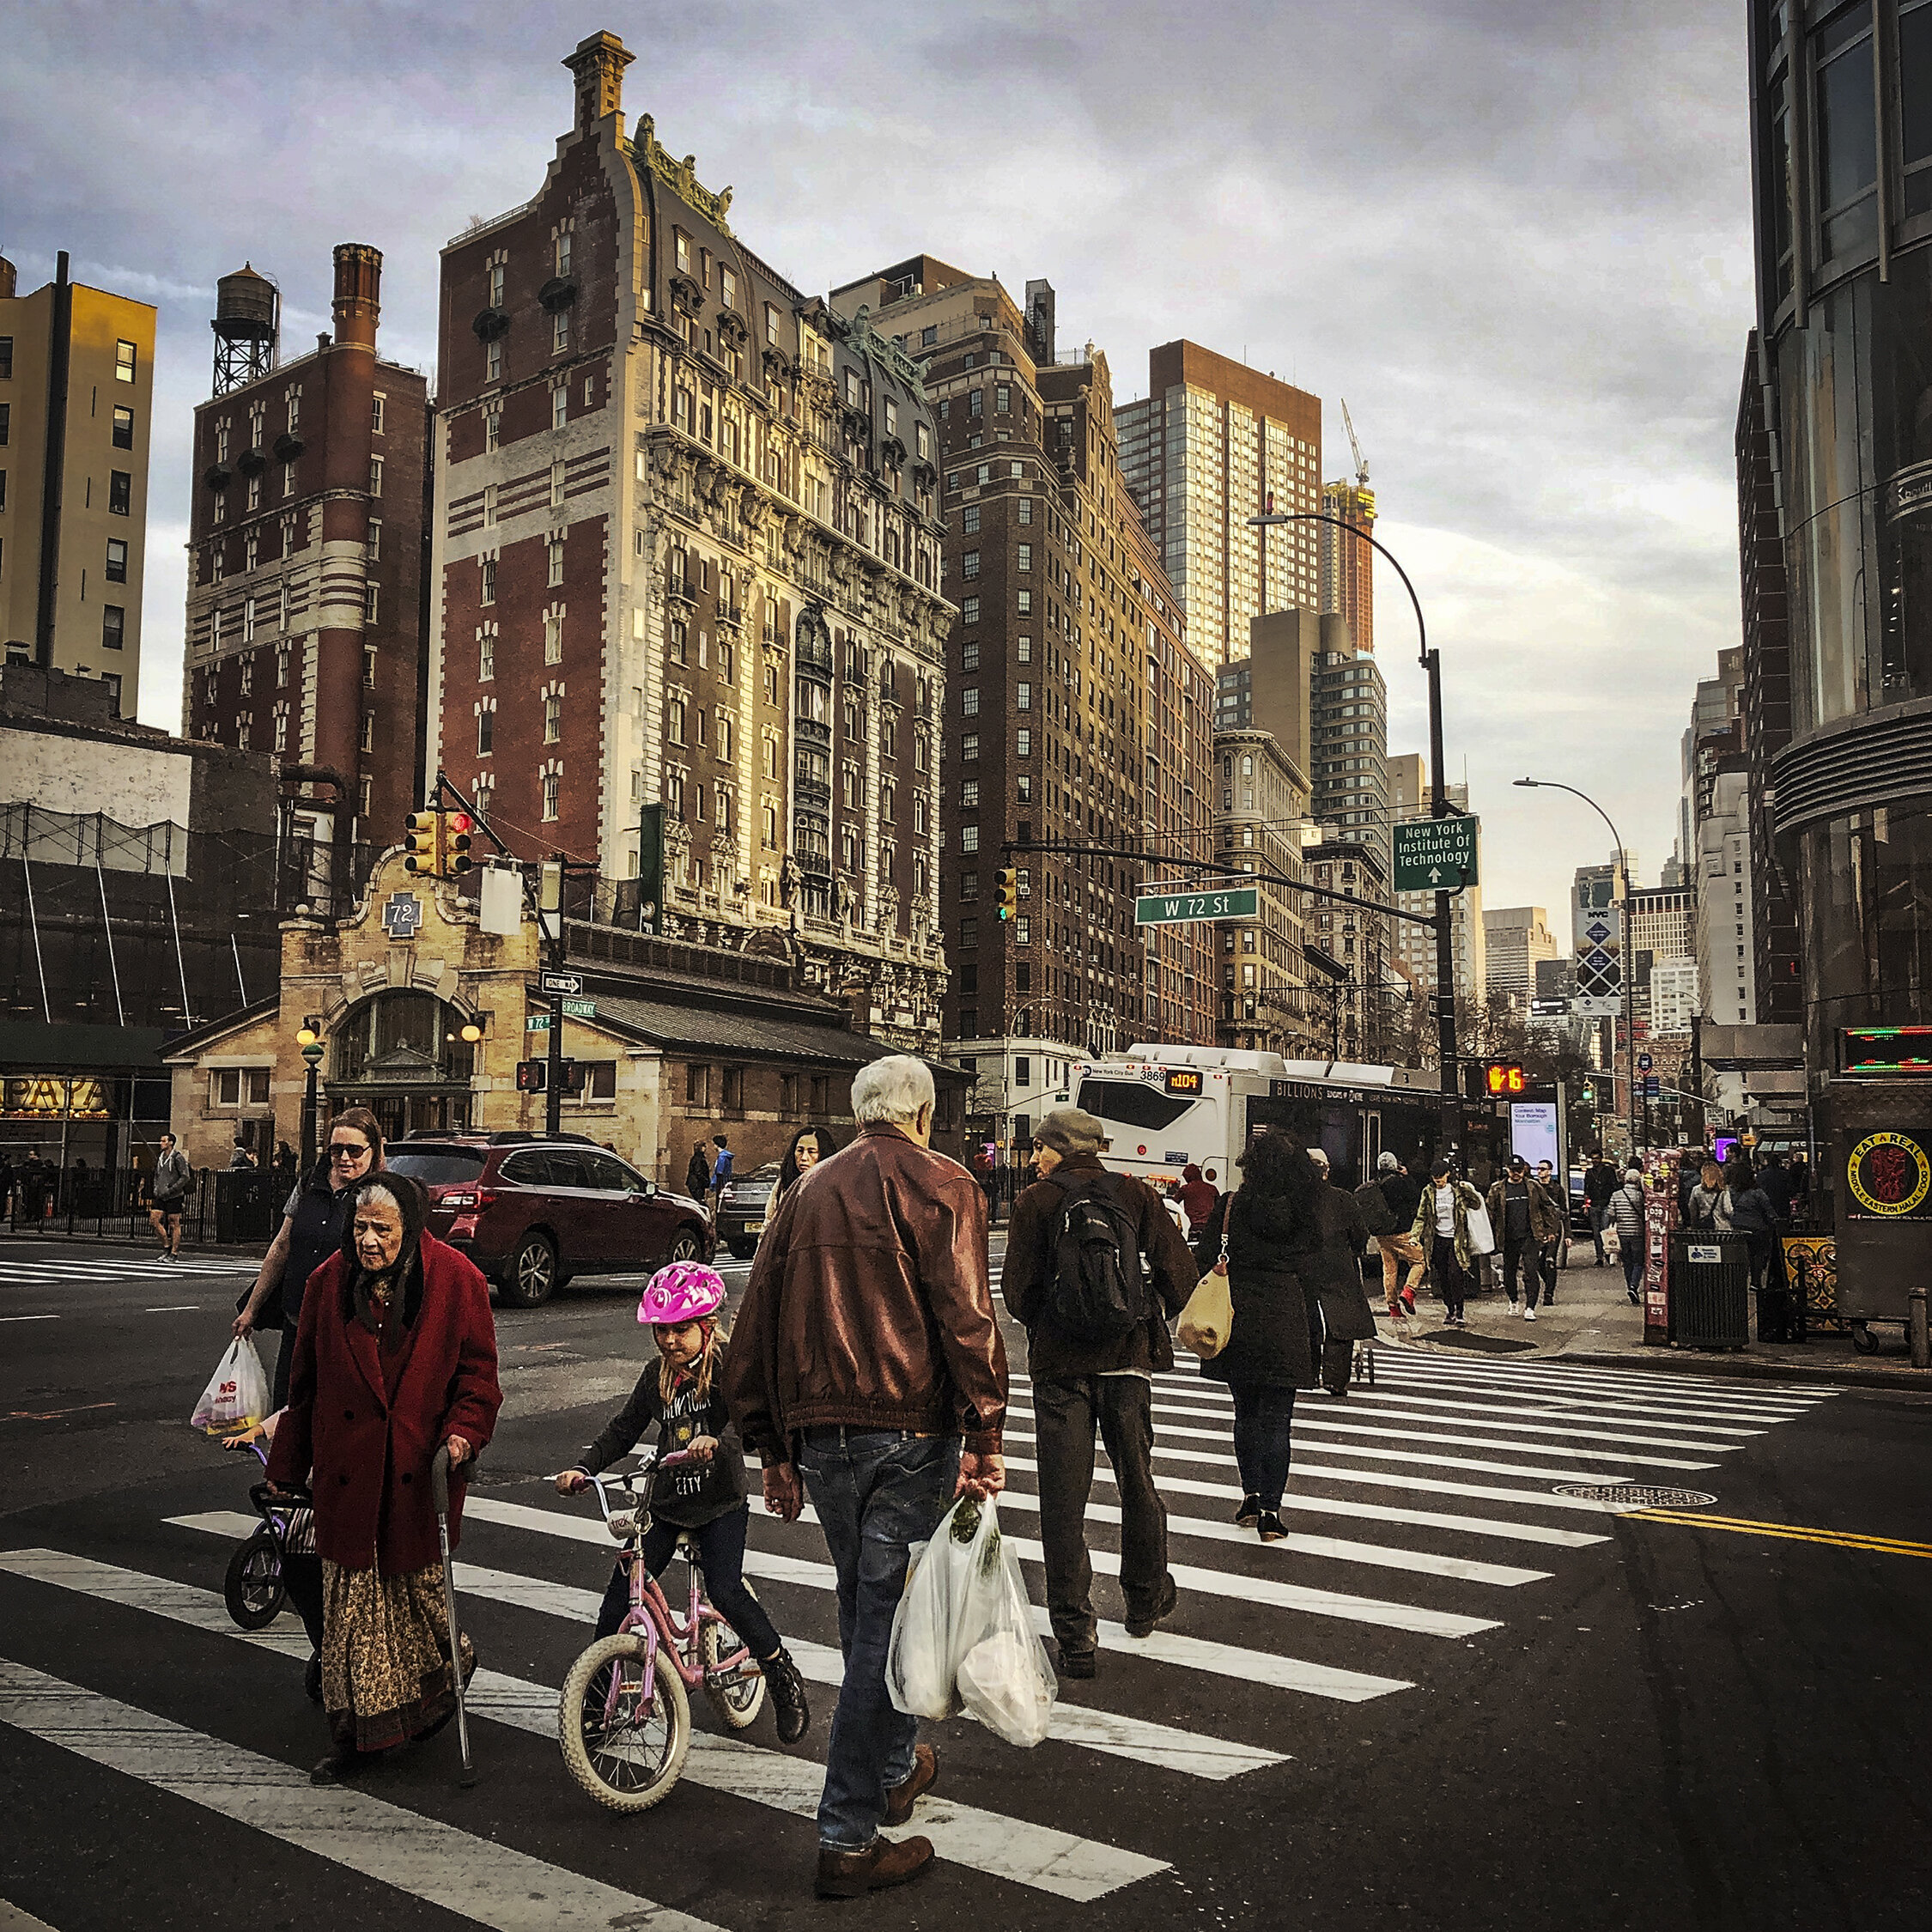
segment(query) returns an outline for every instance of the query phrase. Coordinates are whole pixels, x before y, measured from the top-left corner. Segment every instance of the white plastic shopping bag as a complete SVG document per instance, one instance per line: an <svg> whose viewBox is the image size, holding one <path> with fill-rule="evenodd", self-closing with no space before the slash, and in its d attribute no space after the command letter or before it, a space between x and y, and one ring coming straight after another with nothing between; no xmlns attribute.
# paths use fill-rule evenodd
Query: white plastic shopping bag
<svg viewBox="0 0 1932 1932"><path fill-rule="evenodd" d="M191 1417L191 1425L212 1435L261 1422L269 1412L270 1386L252 1339L238 1338L233 1340L203 1392Z"/></svg>
<svg viewBox="0 0 1932 1932"><path fill-rule="evenodd" d="M961 1657L955 1680L965 1711L1012 1744L1026 1749L1036 1746L1048 1736L1058 1684L1037 1631L1017 1556L994 1526L974 1577L971 1625L980 1632ZM985 1515L993 1516L996 1505L988 1503Z"/></svg>
<svg viewBox="0 0 1932 1932"><path fill-rule="evenodd" d="M1467 1206L1467 1234L1469 1249L1473 1256L1486 1256L1496 1253L1497 1242L1486 1205L1473 1202Z"/></svg>
<svg viewBox="0 0 1932 1932"><path fill-rule="evenodd" d="M886 1671L887 1686L894 1707L903 1713L935 1719L952 1716L959 1708L955 1686L958 1662L974 1633L964 1631L962 1622L970 1611L970 1579L993 1513L963 1498L945 1513L929 1543L914 1546L908 1581L896 1613L889 1645Z"/></svg>

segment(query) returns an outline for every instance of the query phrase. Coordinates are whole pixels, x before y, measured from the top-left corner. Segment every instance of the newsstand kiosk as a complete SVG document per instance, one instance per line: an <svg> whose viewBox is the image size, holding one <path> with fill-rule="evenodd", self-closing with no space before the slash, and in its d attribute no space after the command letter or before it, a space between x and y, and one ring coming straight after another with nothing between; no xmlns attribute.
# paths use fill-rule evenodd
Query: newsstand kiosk
<svg viewBox="0 0 1932 1932"><path fill-rule="evenodd" d="M1932 1024L1845 1029L1840 1034L1840 1067L1832 1091L1832 1148L1838 1307L1861 1352L1875 1353L1880 1344L1869 1324L1898 1323L1905 1327L1915 1367L1932 1366L1927 1326L1928 1293L1932 1288Z"/></svg>

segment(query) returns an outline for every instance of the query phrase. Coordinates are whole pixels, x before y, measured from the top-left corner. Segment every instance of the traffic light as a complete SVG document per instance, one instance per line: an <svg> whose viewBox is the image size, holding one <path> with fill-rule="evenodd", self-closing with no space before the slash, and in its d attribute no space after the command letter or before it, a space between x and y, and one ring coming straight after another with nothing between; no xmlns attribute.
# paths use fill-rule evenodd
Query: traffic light
<svg viewBox="0 0 1932 1932"><path fill-rule="evenodd" d="M411 813L408 821L408 854L405 860L406 870L412 874L439 877L441 815L431 810Z"/></svg>
<svg viewBox="0 0 1932 1932"><path fill-rule="evenodd" d="M1524 1069L1520 1063L1492 1062L1485 1066L1485 1093L1492 1098L1502 1098L1522 1095L1527 1091L1528 1084Z"/></svg>
<svg viewBox="0 0 1932 1932"><path fill-rule="evenodd" d="M470 856L473 819L468 812L456 811L440 815L444 821L439 877L458 878L471 868L473 862Z"/></svg>
<svg viewBox="0 0 1932 1932"><path fill-rule="evenodd" d="M996 871L996 900L998 918L1002 921L1012 920L1018 915L1018 873L1016 868L1005 867Z"/></svg>
<svg viewBox="0 0 1932 1932"><path fill-rule="evenodd" d="M520 1093L530 1094L544 1093L546 1088L546 1063L543 1059L520 1060L517 1063L516 1078L517 1091Z"/></svg>

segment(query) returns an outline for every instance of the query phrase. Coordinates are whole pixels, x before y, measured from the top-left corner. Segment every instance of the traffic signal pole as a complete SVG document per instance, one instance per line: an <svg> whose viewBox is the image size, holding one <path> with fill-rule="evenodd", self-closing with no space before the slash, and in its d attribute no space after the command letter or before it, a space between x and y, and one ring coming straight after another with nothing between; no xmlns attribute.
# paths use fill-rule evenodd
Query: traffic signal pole
<svg viewBox="0 0 1932 1932"><path fill-rule="evenodd" d="M562 896L564 860L562 854L556 854L542 868L538 896L539 927L550 967L561 970L565 963ZM545 1079L545 1133L553 1139L560 1135L563 1078L563 1052L564 995L560 992L551 994Z"/></svg>
<svg viewBox="0 0 1932 1932"><path fill-rule="evenodd" d="M1401 562L1379 540L1346 519L1327 513L1273 513L1271 493L1268 514L1247 519L1250 526L1267 526L1306 521L1327 524L1358 538L1383 556L1395 571L1409 597L1418 626L1419 662L1427 677L1431 766L1431 817L1437 819L1456 815L1448 801L1443 771L1444 757L1439 653L1427 647L1425 623L1419 597ZM1459 1146L1462 1138L1455 999L1455 961L1449 892L1438 890L1435 895L1437 1010L1442 1097L1441 1108L1443 1146Z"/></svg>

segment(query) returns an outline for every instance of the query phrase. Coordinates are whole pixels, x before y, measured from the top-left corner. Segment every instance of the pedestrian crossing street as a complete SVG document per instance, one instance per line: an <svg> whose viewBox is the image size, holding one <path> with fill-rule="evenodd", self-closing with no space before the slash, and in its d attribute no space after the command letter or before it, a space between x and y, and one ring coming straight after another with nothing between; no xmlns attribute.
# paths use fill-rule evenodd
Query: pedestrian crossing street
<svg viewBox="0 0 1932 1932"><path fill-rule="evenodd" d="M1017 1753L963 1722L946 1727L946 1776L914 1816L942 1864L927 1885L977 1888L994 1911L1026 1899L1084 1905L1156 1883L1211 1854L1220 1787L1289 1775L1341 1716L1423 1692L1474 1648L1536 1635L1540 1605L1613 1555L1623 1502L1556 1491L1631 1483L1721 1491L1727 1466L1836 1394L1644 1370L1458 1359L1382 1346L1376 1386L1297 1402L1286 1540L1267 1546L1230 1520L1240 1498L1227 1394L1182 1365L1156 1382L1157 1467L1168 1504L1178 1613L1145 1641L1126 1636L1113 1583L1097 1582L1102 1668L1095 1682L1064 1686L1047 1743ZM613 1822L581 1805L554 1753L556 1686L593 1619L612 1547L599 1520L534 1483L479 1488L470 1497L454 1581L484 1662L471 1696L481 1759L502 1759L507 1732L530 1740L514 1802L498 1793L484 1819L447 1795L454 1744L422 1747L355 1788L311 1789L305 1766L321 1747L320 1726L295 1686L308 1645L293 1616L252 1635L231 1624L220 1594L222 1568L254 1518L233 1509L187 1510L138 1526L147 1562L43 1546L0 1550L0 1722L95 1770L106 1806L116 1779L138 1781L280 1844L487 1926L750 1927L763 1916L646 1899L592 1850L613 1835L641 1848L663 1830L743 1832L748 1811L768 1820L744 1857L754 1881L788 1846L787 1893L807 1871L833 1692L841 1679L833 1572L811 1513L788 1527L756 1512L746 1564L817 1697L812 1730L792 1753L771 1748L767 1719L746 1736L719 1734L702 1698L683 1785L647 1818ZM39 1653L27 1634L52 1619L117 1648L149 1644L184 1686L222 1680L238 1645L276 1666L289 1692L276 1755L242 1748L211 1716L193 1723L156 1687L135 1696L130 1677ZM1032 1385L1016 1372L1009 1424L1005 1532L1041 1596ZM1118 1576L1119 1510L1102 1455L1087 1519L1097 1577ZM541 1833L539 1814L573 1819L581 1833ZM529 1675L493 1667L537 1653L544 1665ZM617 1868L635 1881L654 1869L647 1857Z"/></svg>

